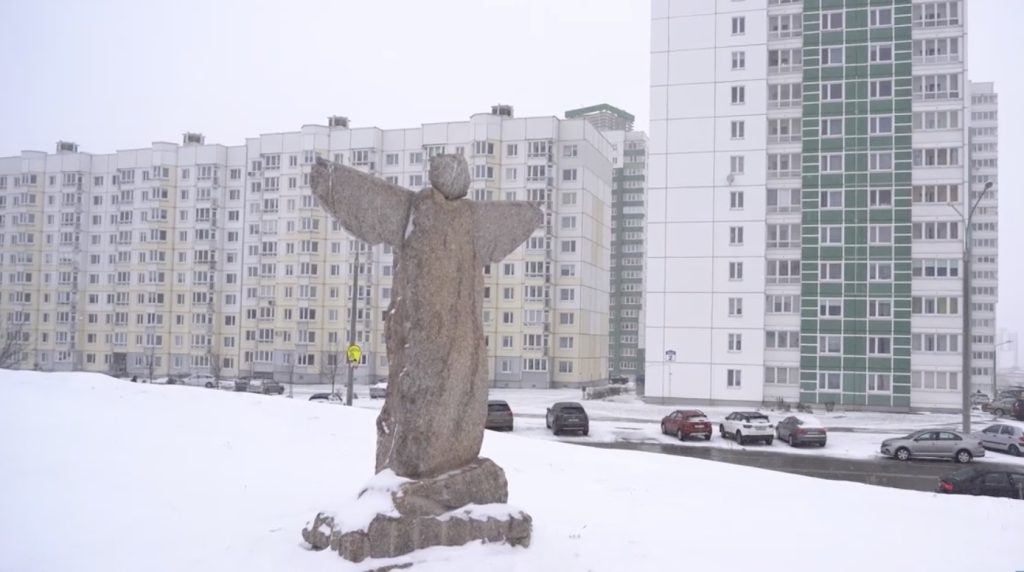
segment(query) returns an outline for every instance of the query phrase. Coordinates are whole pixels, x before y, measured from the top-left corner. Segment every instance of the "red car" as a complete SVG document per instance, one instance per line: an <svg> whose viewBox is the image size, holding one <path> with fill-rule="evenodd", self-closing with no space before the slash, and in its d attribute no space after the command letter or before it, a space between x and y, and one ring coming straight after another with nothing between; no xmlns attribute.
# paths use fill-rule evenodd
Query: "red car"
<svg viewBox="0 0 1024 572"><path fill-rule="evenodd" d="M661 424L661 430L663 434L674 435L683 440L692 436L701 436L706 440L710 440L712 433L712 428L710 423L704 413L699 410L677 410L662 419Z"/></svg>

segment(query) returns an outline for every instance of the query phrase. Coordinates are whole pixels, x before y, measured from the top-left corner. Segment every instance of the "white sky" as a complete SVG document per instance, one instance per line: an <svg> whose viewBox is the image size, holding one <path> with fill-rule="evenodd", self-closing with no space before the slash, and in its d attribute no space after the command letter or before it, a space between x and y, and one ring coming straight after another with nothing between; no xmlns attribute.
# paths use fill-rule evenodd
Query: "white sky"
<svg viewBox="0 0 1024 572"><path fill-rule="evenodd" d="M0 7L0 84L0 156L14 155L25 149L52 151L57 139L76 141L83 151L97 153L148 146L153 141L179 141L182 131L202 131L210 142L234 145L260 133L292 131L307 123L324 124L331 113L350 116L353 126L408 127L424 123L465 119L498 103L514 104L518 116L561 115L565 110L607 101L637 115L637 129L647 129L649 101L649 0L299 0L269 2L265 0L140 2L136 0L5 0ZM1024 300L1015 293L1024 271L1011 249L1024 241L1024 226L1013 222L1024 210L1020 192L1024 82L1020 69L1024 51L1023 0L969 0L969 77L975 81L994 81L1000 97L1001 300L998 309L1000 327L1024 331Z"/></svg>

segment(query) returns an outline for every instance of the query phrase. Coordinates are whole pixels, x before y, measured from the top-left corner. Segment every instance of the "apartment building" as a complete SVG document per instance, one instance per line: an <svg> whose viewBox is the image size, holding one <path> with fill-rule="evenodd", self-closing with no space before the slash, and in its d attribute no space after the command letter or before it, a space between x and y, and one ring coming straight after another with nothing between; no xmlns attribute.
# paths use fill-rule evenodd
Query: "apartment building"
<svg viewBox="0 0 1024 572"><path fill-rule="evenodd" d="M647 159L647 135L633 130L634 115L606 104L566 111L566 118L584 118L602 132L612 144L613 156L612 222L610 278L609 371L610 378L623 378L634 380L643 374L645 329L644 324L643 299L645 268L644 230L646 211L645 202Z"/></svg>
<svg viewBox="0 0 1024 572"><path fill-rule="evenodd" d="M87 370L142 377L209 372L222 377L258 377L301 383L344 379L343 352L348 343L349 316L356 311L355 341L365 349L357 378L372 380L388 376L383 323L392 294L393 251L382 245L371 247L350 237L319 208L309 189L309 171L317 156L328 157L416 191L426 185L429 157L440 152L465 154L473 174L471 200L528 200L540 203L545 213L544 225L508 259L486 268L483 317L493 383L500 386L577 386L607 379L609 254L613 148L610 141L584 119L515 118L510 106L497 106L466 121L422 125L412 129L351 128L345 117L330 117L327 125L308 125L296 132L260 135L236 146L208 145L200 134L186 134L181 145L166 143L105 155L84 154L72 143L60 142L56 153L27 152L0 160L0 312L6 332L25 341L19 367L49 370Z"/></svg>
<svg viewBox="0 0 1024 572"><path fill-rule="evenodd" d="M998 300L999 225L998 206L999 185L998 176L998 97L992 82L970 82L969 173L971 202L977 204L972 223L971 232L972 252L971 269L972 373L972 384L983 391L991 393L997 364L996 351L1010 348L1015 343L998 335L996 320L996 308ZM985 191L986 184L992 187Z"/></svg>
<svg viewBox="0 0 1024 572"><path fill-rule="evenodd" d="M966 75L966 14L964 1L859 0L655 0L652 5L652 122L650 132L646 387L651 399L757 403L779 400L879 408L955 408L961 403L963 220L971 184L968 142L971 102ZM993 348L979 331L978 356ZM995 210L995 195L984 199L985 216ZM995 274L995 255L987 253L986 271ZM971 382L980 385L985 373L978 364Z"/></svg>

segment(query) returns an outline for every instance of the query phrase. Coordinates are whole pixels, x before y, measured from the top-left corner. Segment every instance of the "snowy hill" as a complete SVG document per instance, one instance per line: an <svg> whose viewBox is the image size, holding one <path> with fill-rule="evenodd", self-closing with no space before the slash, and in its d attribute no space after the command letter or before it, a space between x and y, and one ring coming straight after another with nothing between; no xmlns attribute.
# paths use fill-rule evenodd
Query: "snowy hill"
<svg viewBox="0 0 1024 572"><path fill-rule="evenodd" d="M189 387L140 385L91 374L44 374L0 370L0 571L356 571L387 563L381 561L352 565L330 552L307 552L298 531L318 510L342 504L373 474L374 412L286 399ZM1015 549L1024 530L1024 504L1011 500L943 496L814 479L692 459L597 449L488 433L483 452L505 468L510 484L510 502L532 513L535 537L529 550L485 545L435 549L412 555L416 571L489 570L558 571L737 570L765 572L894 570L1002 572L1024 569L1024 557Z"/></svg>

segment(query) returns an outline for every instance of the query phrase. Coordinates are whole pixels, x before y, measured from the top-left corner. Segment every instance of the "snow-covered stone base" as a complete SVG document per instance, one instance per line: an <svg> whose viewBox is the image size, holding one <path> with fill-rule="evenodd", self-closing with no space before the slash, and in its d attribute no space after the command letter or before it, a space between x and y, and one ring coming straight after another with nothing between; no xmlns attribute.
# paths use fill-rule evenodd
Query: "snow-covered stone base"
<svg viewBox="0 0 1024 572"><path fill-rule="evenodd" d="M527 547L531 540L532 518L523 511L507 504L507 483L502 469L488 459L480 458L467 467L429 479L415 481L397 477L390 471L384 471L374 477L356 499L335 511L318 513L302 532L303 539L316 550L331 549L349 561L359 562L367 558L390 558L433 546L460 546L475 541L492 542Z"/></svg>

